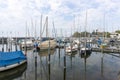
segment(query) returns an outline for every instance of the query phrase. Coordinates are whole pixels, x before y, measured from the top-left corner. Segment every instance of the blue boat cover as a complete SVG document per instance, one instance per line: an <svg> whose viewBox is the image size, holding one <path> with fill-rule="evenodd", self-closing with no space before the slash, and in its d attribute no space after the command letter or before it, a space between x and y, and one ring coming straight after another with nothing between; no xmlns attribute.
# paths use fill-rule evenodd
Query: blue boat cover
<svg viewBox="0 0 120 80"><path fill-rule="evenodd" d="M102 41L99 37L97 41L98 45L99 46L100 46L102 42Z"/></svg>
<svg viewBox="0 0 120 80"><path fill-rule="evenodd" d="M22 61L27 59L25 55L24 55L22 51L15 51L13 52L0 52L0 67L2 67L10 65L21 62Z"/></svg>
<svg viewBox="0 0 120 80"><path fill-rule="evenodd" d="M45 37L41 39L42 43L44 41L46 41L50 39L47 37Z"/></svg>

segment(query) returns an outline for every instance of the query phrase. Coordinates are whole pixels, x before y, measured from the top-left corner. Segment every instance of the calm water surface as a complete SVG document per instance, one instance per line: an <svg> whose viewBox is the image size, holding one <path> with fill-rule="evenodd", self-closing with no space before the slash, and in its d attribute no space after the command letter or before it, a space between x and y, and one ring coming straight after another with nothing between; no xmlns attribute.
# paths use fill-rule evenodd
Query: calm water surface
<svg viewBox="0 0 120 80"><path fill-rule="evenodd" d="M27 53L27 55L28 63L21 66L13 70L6 72L1 72L0 75L0 80L120 80L119 78L120 76L120 54L115 54L111 53L107 54L108 53L93 52L90 54L84 55L79 54L79 51L75 53L74 52L72 56L66 54L66 71L64 68L64 58L65 52L64 54L64 49L58 49L54 50L51 50L50 66L49 68L48 61L48 51L40 52L33 52L32 50L28 50Z"/></svg>

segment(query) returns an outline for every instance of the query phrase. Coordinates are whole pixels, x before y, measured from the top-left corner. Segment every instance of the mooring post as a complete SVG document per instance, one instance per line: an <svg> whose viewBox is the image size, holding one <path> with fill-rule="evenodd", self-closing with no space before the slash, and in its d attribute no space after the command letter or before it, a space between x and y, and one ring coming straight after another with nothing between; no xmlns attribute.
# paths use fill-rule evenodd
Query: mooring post
<svg viewBox="0 0 120 80"><path fill-rule="evenodd" d="M59 60L60 58L60 47L58 52L59 54Z"/></svg>
<svg viewBox="0 0 120 80"><path fill-rule="evenodd" d="M37 56L35 56L35 80L37 80Z"/></svg>
<svg viewBox="0 0 120 80"><path fill-rule="evenodd" d="M50 71L51 68L50 63L51 58L49 57L51 57L50 54L50 36L49 38L49 42L48 55L48 80L50 80L51 69Z"/></svg>
<svg viewBox="0 0 120 80"><path fill-rule="evenodd" d="M2 52L4 52L4 37L2 37Z"/></svg>
<svg viewBox="0 0 120 80"><path fill-rule="evenodd" d="M16 52L18 50L17 47L17 38L16 36L15 47Z"/></svg>
<svg viewBox="0 0 120 80"><path fill-rule="evenodd" d="M6 40L6 52L8 49L8 42Z"/></svg>
<svg viewBox="0 0 120 80"><path fill-rule="evenodd" d="M11 36L10 45L10 51L12 51L12 38Z"/></svg>
<svg viewBox="0 0 120 80"><path fill-rule="evenodd" d="M66 80L66 45L64 43L64 76L63 74L64 78L63 80Z"/></svg>

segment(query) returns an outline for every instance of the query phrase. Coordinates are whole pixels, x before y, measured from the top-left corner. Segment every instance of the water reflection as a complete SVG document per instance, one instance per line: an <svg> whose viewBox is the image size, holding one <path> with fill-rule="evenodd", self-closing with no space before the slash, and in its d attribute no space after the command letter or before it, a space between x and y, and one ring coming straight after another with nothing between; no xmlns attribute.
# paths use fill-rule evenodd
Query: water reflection
<svg viewBox="0 0 120 80"><path fill-rule="evenodd" d="M79 52L72 52L71 53L67 53L65 54L72 57L76 57L74 56Z"/></svg>
<svg viewBox="0 0 120 80"><path fill-rule="evenodd" d="M51 80L51 56L54 55L56 50L55 49L52 49L52 50L40 51L40 52L38 52L38 54L40 59L40 62L43 68L44 67L44 70L46 75L46 78L47 80ZM45 65L44 65L44 62L45 62ZM44 66L45 66L45 67Z"/></svg>
<svg viewBox="0 0 120 80"><path fill-rule="evenodd" d="M37 54L41 57L47 57L49 54L48 55L48 50L44 51L37 52L39 53ZM51 54L52 56L55 52L54 48L53 50L50 50L50 56Z"/></svg>
<svg viewBox="0 0 120 80"><path fill-rule="evenodd" d="M33 51L27 51L27 58L28 60L27 69L24 70L18 73L22 75L17 76L17 73L13 75L10 76L13 78L8 78L8 80L12 79L13 80L118 80L119 78L120 72L119 74L120 66L120 57L117 57L110 54L98 52L94 52L86 54L79 54L79 51L70 55L65 54L64 49L58 49L54 50L50 50L50 64L48 63L49 59L48 50L40 52L34 52L33 54ZM0 72L0 80L6 80L6 78L1 78L1 76L3 77ZM8 74L13 72L7 72L9 73L4 74L4 76ZM64 59L64 54L66 57L66 59ZM64 68L64 67L66 63L66 68ZM118 54L113 54L116 55L120 55ZM65 60L67 61L64 61Z"/></svg>
<svg viewBox="0 0 120 80"><path fill-rule="evenodd" d="M87 53L81 53L80 55L82 59L83 57L84 61L84 80L86 80L86 76L87 68L86 70L87 62L87 58L90 57L91 53L91 52Z"/></svg>
<svg viewBox="0 0 120 80"><path fill-rule="evenodd" d="M120 80L120 71L118 74L118 80Z"/></svg>
<svg viewBox="0 0 120 80"><path fill-rule="evenodd" d="M102 53L101 60L101 78L104 79L104 57L105 53Z"/></svg>
<svg viewBox="0 0 120 80"><path fill-rule="evenodd" d="M27 68L27 63L26 63L22 65L13 69L3 72L0 73L0 80L12 80L21 76L22 76L22 75L25 71Z"/></svg>
<svg viewBox="0 0 120 80"><path fill-rule="evenodd" d="M86 53L80 54L81 58L88 59L86 58L90 57L91 53L90 51L90 53Z"/></svg>

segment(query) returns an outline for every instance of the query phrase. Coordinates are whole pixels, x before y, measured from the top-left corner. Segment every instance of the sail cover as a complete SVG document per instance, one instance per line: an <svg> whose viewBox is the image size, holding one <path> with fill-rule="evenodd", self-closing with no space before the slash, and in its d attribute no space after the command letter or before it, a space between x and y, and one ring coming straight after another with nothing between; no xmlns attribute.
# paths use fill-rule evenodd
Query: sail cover
<svg viewBox="0 0 120 80"><path fill-rule="evenodd" d="M22 51L15 51L13 52L0 52L0 67L5 67L9 65L16 64L14 63L19 63L24 60L26 60L26 56L24 55Z"/></svg>

